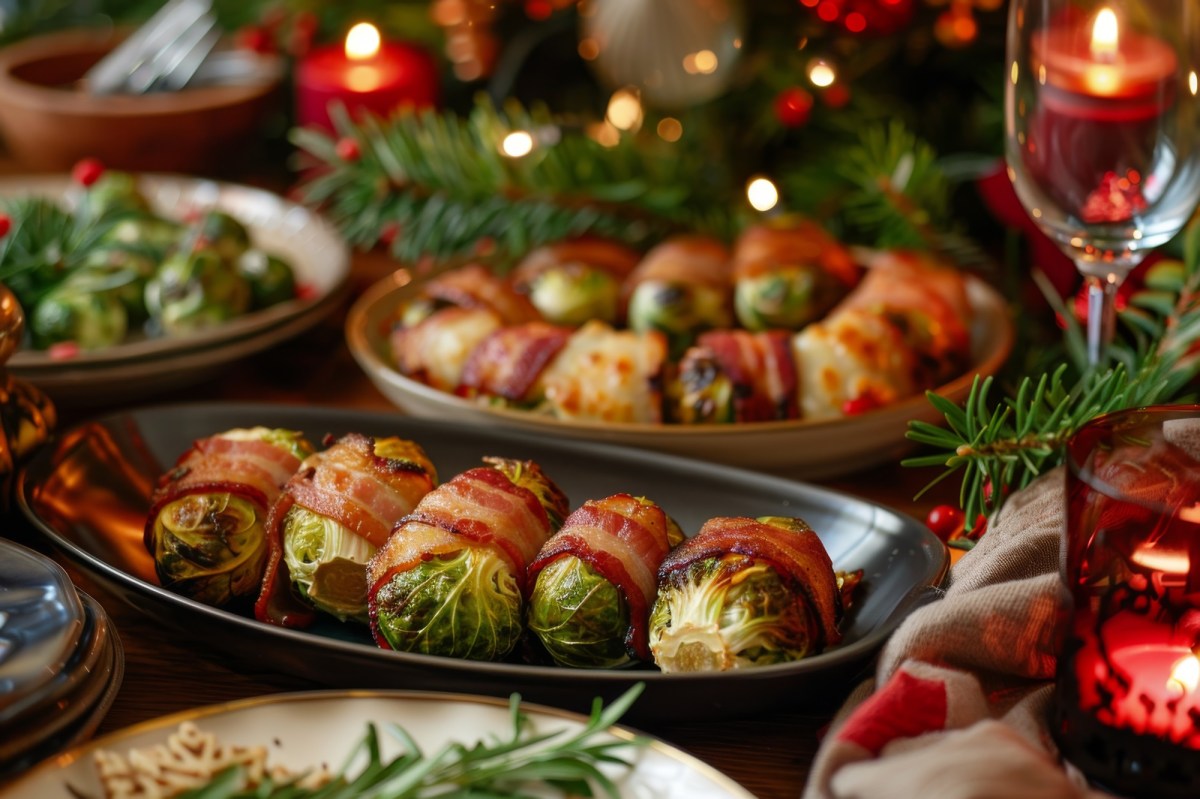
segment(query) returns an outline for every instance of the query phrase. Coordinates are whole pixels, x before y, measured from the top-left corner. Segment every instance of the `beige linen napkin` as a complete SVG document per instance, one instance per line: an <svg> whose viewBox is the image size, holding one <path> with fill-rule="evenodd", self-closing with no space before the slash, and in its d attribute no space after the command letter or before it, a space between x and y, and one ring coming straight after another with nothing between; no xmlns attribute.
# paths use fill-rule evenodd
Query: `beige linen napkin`
<svg viewBox="0 0 1200 799"><path fill-rule="evenodd" d="M1064 521L1064 471L1059 467L1009 499L978 544L953 567L945 597L912 613L889 639L881 653L875 678L857 688L837 715L820 748L804 790L804 799L865 799L869 797L934 797L941 799L1072 797L1100 796L1061 766L1045 723L1055 667L1054 618L1059 605L1059 550Z"/></svg>

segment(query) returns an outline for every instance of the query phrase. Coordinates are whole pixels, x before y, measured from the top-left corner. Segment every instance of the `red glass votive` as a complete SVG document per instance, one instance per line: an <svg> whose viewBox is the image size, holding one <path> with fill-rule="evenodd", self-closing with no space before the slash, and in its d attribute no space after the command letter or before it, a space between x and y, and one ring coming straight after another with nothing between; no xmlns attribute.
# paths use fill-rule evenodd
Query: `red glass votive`
<svg viewBox="0 0 1200 799"><path fill-rule="evenodd" d="M1130 797L1194 797L1200 781L1200 459L1200 406L1176 406L1131 410L1101 417L1084 426L1072 439L1067 449L1067 512L1063 570L1065 592L1059 631L1062 643L1057 671L1054 733L1064 756L1099 785Z"/></svg>

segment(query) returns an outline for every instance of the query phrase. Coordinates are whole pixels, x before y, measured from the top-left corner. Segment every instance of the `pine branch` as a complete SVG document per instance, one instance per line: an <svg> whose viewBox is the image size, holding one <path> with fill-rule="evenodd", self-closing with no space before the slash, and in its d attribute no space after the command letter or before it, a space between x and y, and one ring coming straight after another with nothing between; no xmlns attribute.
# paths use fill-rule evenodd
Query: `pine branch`
<svg viewBox="0 0 1200 799"><path fill-rule="evenodd" d="M697 231L728 237L734 225L723 195L704 185L704 174L680 148L664 152L627 134L612 147L604 147L568 120L553 118L544 108L527 109L514 102L499 110L482 98L468 118L428 111L352 121L343 113L335 114L336 138L308 129L294 131L293 140L318 167L300 189L305 202L322 206L354 246L372 247L393 230L392 254L407 262L426 256L445 258L469 255L483 242L491 244L501 257L515 257L542 243L587 233L601 234L639 246L677 231ZM499 145L513 131L526 131L535 138L534 150L524 157L506 157ZM359 156L348 159L339 156L338 141L348 139L357 143Z"/></svg>
<svg viewBox="0 0 1200 799"><path fill-rule="evenodd" d="M932 393L930 401L946 419L945 428L912 420L906 437L931 448L933 452L904 460L904 466L943 468L933 485L961 472L960 503L968 520L991 516L1008 496L1063 460L1065 444L1080 427L1097 416L1122 409L1187 400L1190 381L1200 372L1200 357L1195 350L1200 339L1200 221L1186 230L1184 261L1162 261L1149 270L1145 289L1132 295L1130 308L1120 314L1129 340L1114 344L1114 365L1101 369L1084 369L1078 377L1069 363L1036 377L1022 377L1013 395L992 403L993 379L977 379L962 407ZM1068 324L1067 339L1079 336L1078 325L1063 311Z"/></svg>

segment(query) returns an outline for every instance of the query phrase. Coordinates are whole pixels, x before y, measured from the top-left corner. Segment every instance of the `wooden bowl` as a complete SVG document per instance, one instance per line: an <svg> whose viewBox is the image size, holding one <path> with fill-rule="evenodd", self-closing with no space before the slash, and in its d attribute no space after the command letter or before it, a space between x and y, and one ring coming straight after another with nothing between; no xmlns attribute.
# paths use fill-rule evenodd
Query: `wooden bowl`
<svg viewBox="0 0 1200 799"><path fill-rule="evenodd" d="M200 173L225 171L238 155L255 149L271 98L280 81L280 69L269 69L253 83L201 87L142 95L91 96L78 87L86 71L119 43L127 31L73 30L30 38L0 50L0 133L12 156L29 170L68 171L82 157L97 157L108 167L128 170Z"/></svg>

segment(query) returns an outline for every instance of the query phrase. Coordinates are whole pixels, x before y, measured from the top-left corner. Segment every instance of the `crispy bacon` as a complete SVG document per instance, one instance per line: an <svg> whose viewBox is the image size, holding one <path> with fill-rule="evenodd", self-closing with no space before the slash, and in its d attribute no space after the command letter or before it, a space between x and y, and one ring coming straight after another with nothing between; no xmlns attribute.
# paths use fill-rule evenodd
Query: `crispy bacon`
<svg viewBox="0 0 1200 799"><path fill-rule="evenodd" d="M501 327L502 321L493 311L482 308L445 307L438 310L414 325L396 328L389 337L394 360L401 373L444 391L455 391L460 383L464 366L477 344Z"/></svg>
<svg viewBox="0 0 1200 799"><path fill-rule="evenodd" d="M659 580L698 561L731 553L744 555L769 563L784 580L807 598L820 630L816 640L820 647L836 644L842 638L836 626L842 615L842 599L827 550L814 532L788 530L747 517L717 517L706 521L697 535L676 547L665 559L659 569Z"/></svg>
<svg viewBox="0 0 1200 799"><path fill-rule="evenodd" d="M393 574L407 570L424 560L469 546L489 547L503 557L523 591L528 566L552 531L551 523L543 506L531 491L515 484L499 470L486 467L477 467L461 473L424 496L411 513L397 523L392 533L368 566L369 598Z"/></svg>
<svg viewBox="0 0 1200 799"><path fill-rule="evenodd" d="M648 641L648 613L657 591L656 570L670 549L667 515L659 506L641 501L628 494L617 494L601 500L589 500L567 517L561 529L541 549L529 569L529 591L544 567L558 558L569 555L579 558L622 593L629 608L630 624L625 637L625 645L634 656L647 661L651 658Z"/></svg>
<svg viewBox="0 0 1200 799"><path fill-rule="evenodd" d="M197 440L177 461L173 469L162 476L154 493L144 532L144 542L150 547L155 521L164 506L184 496L209 493L227 493L243 497L256 504L264 516L281 491L282 487L300 465L300 459L287 449L264 440L219 434Z"/></svg>
<svg viewBox="0 0 1200 799"><path fill-rule="evenodd" d="M467 396L497 396L513 402L527 402L533 399L533 388L546 365L562 350L572 333L571 329L539 321L497 329L474 348L463 369L460 392Z"/></svg>
<svg viewBox="0 0 1200 799"><path fill-rule="evenodd" d="M620 242L594 237L582 237L556 242L539 247L528 253L512 271L512 284L520 290L528 285L545 272L556 268L575 269L588 268L601 270L613 276L617 281L621 281L635 268L641 257L637 251Z"/></svg>
<svg viewBox="0 0 1200 799"><path fill-rule="evenodd" d="M638 285L650 281L701 284L726 290L731 289L730 253L724 244L712 238L695 235L680 235L668 239L651 249L628 276L623 286L623 295L626 302Z"/></svg>
<svg viewBox="0 0 1200 799"><path fill-rule="evenodd" d="M846 247L815 221L799 217L781 217L777 220L751 226L742 233L735 244L732 257L734 280L753 277L783 266L811 264L819 266L823 272L836 280L845 290L855 286L861 276L858 268Z"/></svg>
<svg viewBox="0 0 1200 799"><path fill-rule="evenodd" d="M256 619L289 627L306 626L313 620L312 609L291 596L286 570L283 566L283 524L289 510L298 506L333 520L380 548L385 543L395 523L409 513L432 488L435 480L431 464L422 463L424 453L418 450L412 460L384 457L376 454L376 438L349 432L326 449L309 456L287 483L280 498L272 505L266 528L269 547L267 569L255 608Z"/></svg>
<svg viewBox="0 0 1200 799"><path fill-rule="evenodd" d="M791 344L791 335L784 331L768 331L757 333L741 330L706 331L697 339L697 344L710 350L734 387L734 422L749 422L796 418L800 412L796 398L797 376Z"/></svg>
<svg viewBox="0 0 1200 799"><path fill-rule="evenodd" d="M506 281L484 266L477 264L470 264L441 274L429 281L422 290L423 295L439 302L463 308L482 308L494 312L505 325L519 324L539 319L540 315L529 299Z"/></svg>

